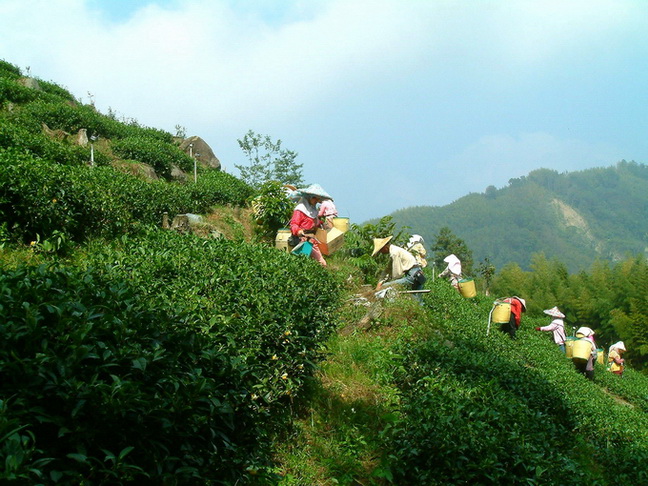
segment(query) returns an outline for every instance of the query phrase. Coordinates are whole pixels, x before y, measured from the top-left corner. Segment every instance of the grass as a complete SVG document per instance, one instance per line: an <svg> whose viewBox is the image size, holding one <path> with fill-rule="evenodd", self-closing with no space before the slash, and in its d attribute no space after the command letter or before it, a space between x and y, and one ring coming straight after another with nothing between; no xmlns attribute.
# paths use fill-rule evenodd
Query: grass
<svg viewBox="0 0 648 486"><path fill-rule="evenodd" d="M368 311L367 307L354 303L351 298L358 287L349 290L349 299L341 311L341 332L332 337L328 345L328 358L323 362L289 434L277 443L276 459L281 486L386 485L391 476L381 445L381 435L393 419L398 408L398 394L385 375L395 363L394 357L389 350L393 342L425 321L425 311L408 296L389 302L383 302L381 314L368 329L354 327Z"/></svg>

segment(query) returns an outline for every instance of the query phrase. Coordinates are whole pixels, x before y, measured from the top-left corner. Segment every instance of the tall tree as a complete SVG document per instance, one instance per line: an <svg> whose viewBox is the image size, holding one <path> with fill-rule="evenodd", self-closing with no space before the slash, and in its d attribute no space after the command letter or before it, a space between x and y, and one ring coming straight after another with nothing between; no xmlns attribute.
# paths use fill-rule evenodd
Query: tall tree
<svg viewBox="0 0 648 486"><path fill-rule="evenodd" d="M433 260L435 265L442 270L446 265L443 259L451 254L456 255L462 263L462 273L470 275L472 271L473 259L472 252L467 246L465 241L453 234L449 227L445 226L440 229L438 234L434 236L434 242L431 247L431 251L434 252Z"/></svg>
<svg viewBox="0 0 648 486"><path fill-rule="evenodd" d="M303 164L296 163L297 152L283 149L281 139L273 142L270 136L258 134L250 129L242 139L236 140L249 161L250 165L234 165L240 172L242 179L258 190L265 181L274 180L284 184L291 184L298 186L303 184L302 170Z"/></svg>

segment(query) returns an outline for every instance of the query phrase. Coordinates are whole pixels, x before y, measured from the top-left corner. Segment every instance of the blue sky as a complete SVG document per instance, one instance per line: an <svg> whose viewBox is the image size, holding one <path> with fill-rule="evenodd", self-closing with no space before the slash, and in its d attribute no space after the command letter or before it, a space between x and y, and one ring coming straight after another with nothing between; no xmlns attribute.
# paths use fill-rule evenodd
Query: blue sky
<svg viewBox="0 0 648 486"><path fill-rule="evenodd" d="M282 141L283 147L298 152L306 181L320 183L335 199L340 213L358 223L408 206L448 204L469 192L483 192L490 184L499 187L542 166L562 172L610 166L622 159L648 163L648 2L641 0L169 0L0 0L0 57L39 77L63 85L85 104L92 97L98 109L175 133L176 124L207 141L228 172L237 174L234 165L246 163L237 142L249 129Z"/></svg>

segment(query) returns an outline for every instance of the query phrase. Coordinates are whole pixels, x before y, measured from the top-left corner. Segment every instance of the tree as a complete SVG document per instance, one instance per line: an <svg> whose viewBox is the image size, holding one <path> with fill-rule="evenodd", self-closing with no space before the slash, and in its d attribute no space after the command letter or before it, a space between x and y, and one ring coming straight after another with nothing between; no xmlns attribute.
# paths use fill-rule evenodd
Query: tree
<svg viewBox="0 0 648 486"><path fill-rule="evenodd" d="M286 226L290 220L294 204L288 197L281 183L274 181L267 181L261 185L257 195L252 202L252 206L254 210L257 224L256 231L261 238L270 241L274 238L278 230Z"/></svg>
<svg viewBox="0 0 648 486"><path fill-rule="evenodd" d="M462 266L462 273L469 274L472 272L473 259L471 250L469 249L464 241L453 234L449 227L442 227L437 235L435 235L435 241L430 250L434 253L433 261L439 269L445 268L444 258L451 254L455 254L461 262Z"/></svg>
<svg viewBox="0 0 648 486"><path fill-rule="evenodd" d="M489 258L485 257L483 261L479 265L478 270L479 274L483 277L485 285L485 295L490 295L490 286L496 270L495 266L491 263Z"/></svg>
<svg viewBox="0 0 648 486"><path fill-rule="evenodd" d="M295 160L299 153L283 149L281 139L273 142L270 136L258 134L249 130L242 139L236 140L250 163L250 166L234 165L240 171L241 177L244 181L256 189L260 188L263 183L270 180L275 180L281 183L298 186L303 184L302 169L304 164L298 164Z"/></svg>

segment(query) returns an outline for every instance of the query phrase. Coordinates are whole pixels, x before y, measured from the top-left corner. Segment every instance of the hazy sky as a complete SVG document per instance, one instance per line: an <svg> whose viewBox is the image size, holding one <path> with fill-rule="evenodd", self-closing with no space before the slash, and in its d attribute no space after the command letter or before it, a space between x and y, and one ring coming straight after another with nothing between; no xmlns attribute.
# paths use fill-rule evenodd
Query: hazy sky
<svg viewBox="0 0 648 486"><path fill-rule="evenodd" d="M0 57L39 78L61 85L86 104L92 97L98 109L176 134L177 124L206 140L228 172L238 175L234 165L247 163L237 143L249 129L282 141L283 148L298 152L306 181L319 183L334 197L341 215L359 223L411 205L445 205L470 192L483 192L487 186L504 187L510 179L542 167L564 172L611 165L622 159L648 163L648 0L207 0L0 0Z"/></svg>

